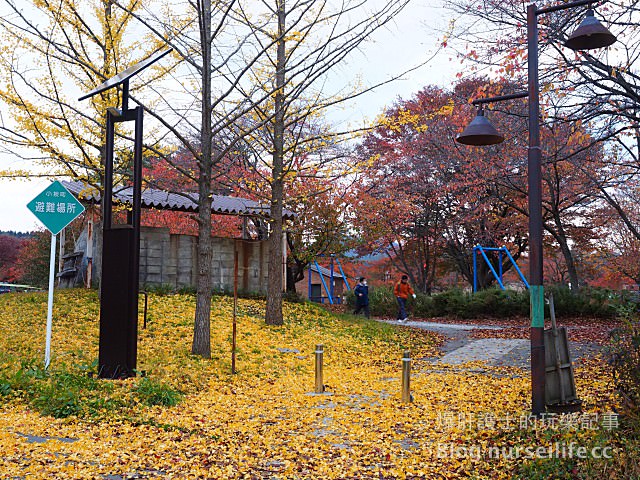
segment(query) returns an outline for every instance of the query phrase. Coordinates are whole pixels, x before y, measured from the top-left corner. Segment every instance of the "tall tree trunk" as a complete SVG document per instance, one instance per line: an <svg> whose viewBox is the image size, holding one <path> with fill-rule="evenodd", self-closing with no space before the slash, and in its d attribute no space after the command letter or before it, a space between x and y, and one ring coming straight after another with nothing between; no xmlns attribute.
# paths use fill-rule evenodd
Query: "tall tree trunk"
<svg viewBox="0 0 640 480"><path fill-rule="evenodd" d="M559 231L554 236L559 245L564 258L567 269L567 272L569 276L570 287L571 291L576 292L579 290L579 278L573 256L566 237L563 230L559 226Z"/></svg>
<svg viewBox="0 0 640 480"><path fill-rule="evenodd" d="M93 232L96 247L92 254L93 255L91 269L92 286L96 286L98 290L100 298L102 298L101 290L102 284L102 262L103 240L103 227L104 207L105 197L104 199L105 177L104 169L106 164L106 142L100 147L100 163L101 169L99 173L101 188L102 187L100 208L98 212L99 221L95 222ZM103 66L102 70L105 78L111 78L113 74L109 56L110 48L105 48L103 54ZM111 20L112 10L111 6L112 2L109 1L104 4L105 12L105 29ZM102 125L103 138L106 138L106 123ZM113 49L113 44L108 46ZM109 36L105 35L105 41Z"/></svg>
<svg viewBox="0 0 640 480"><path fill-rule="evenodd" d="M284 32L285 34L285 0L279 0L277 13L278 19L278 36L277 47L275 108L274 115L274 138L270 214L272 226L269 239L268 284L265 318L266 323L272 325L283 325L282 306L283 264L282 251L282 243L283 183L284 144L285 116L284 108L285 98L284 93L286 58Z"/></svg>
<svg viewBox="0 0 640 480"><path fill-rule="evenodd" d="M211 188L212 159L211 88L211 4L210 0L202 0L197 3L200 10L200 35L203 59L202 72L202 96L201 115L202 119L201 140L201 156L199 160L199 210L198 219L199 227L197 248L198 268L196 306L192 349L192 353L207 358L211 357L210 338L210 320L212 287L211 286L211 262L212 258L211 245L211 203L212 199Z"/></svg>
<svg viewBox="0 0 640 480"><path fill-rule="evenodd" d="M570 289L576 293L579 289L579 279L576 266L574 260L573 255L569 246L568 239L558 210L556 207L553 212L553 219L556 229L551 229L547 228L547 231L550 232L559 245L566 265L570 283Z"/></svg>

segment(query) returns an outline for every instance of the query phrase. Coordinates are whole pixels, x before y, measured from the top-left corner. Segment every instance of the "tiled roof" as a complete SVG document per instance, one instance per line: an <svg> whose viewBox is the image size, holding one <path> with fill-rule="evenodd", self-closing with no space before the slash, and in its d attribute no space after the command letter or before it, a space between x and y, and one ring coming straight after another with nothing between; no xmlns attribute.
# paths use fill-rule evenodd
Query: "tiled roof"
<svg viewBox="0 0 640 480"><path fill-rule="evenodd" d="M155 208L165 210L192 212L198 212L197 197L198 193L180 194L154 189L143 189L141 201L143 208ZM269 207L252 200L244 198L219 195L213 195L211 212L216 214L257 216L255 215L269 215ZM62 181L63 185L72 193L81 200L96 203L100 203L100 194L96 189L78 181ZM132 197L132 186L114 190L113 197L115 202L130 204ZM285 209L283 213L283 219L295 219L295 213Z"/></svg>
<svg viewBox="0 0 640 480"><path fill-rule="evenodd" d="M325 268L326 267L319 266L319 272L318 269L315 265L311 265L311 270L317 273L319 273L326 277L330 277L331 273L329 269ZM344 278L342 274L338 271L334 270L333 274L334 278Z"/></svg>

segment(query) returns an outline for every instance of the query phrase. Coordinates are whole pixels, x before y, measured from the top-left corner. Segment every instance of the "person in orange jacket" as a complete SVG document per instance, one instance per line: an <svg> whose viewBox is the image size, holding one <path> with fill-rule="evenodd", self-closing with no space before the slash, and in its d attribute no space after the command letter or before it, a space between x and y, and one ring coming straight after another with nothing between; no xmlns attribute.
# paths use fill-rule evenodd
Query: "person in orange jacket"
<svg viewBox="0 0 640 480"><path fill-rule="evenodd" d="M399 322L403 322L407 320L406 305L409 295L412 295L415 300L416 297L415 292L408 282L408 275L402 275L401 280L397 282L394 288L394 294L396 297L399 307L398 315L397 319Z"/></svg>

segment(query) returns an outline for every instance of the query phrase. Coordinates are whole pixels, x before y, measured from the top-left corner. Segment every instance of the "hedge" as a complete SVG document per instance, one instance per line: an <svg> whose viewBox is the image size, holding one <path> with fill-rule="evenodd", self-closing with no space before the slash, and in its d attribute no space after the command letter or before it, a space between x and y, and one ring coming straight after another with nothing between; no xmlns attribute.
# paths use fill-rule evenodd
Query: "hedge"
<svg viewBox="0 0 640 480"><path fill-rule="evenodd" d="M505 318L529 315L529 291L503 290L492 288L473 293L455 289L432 295L417 293L417 299L409 299L408 306L411 316L418 318L451 317L466 319L470 318L489 317ZM550 286L545 289L545 295L553 294L555 310L558 316L582 316L602 318L610 318L615 316L620 306L633 301L622 293L604 289L585 287L576 293L564 286ZM370 287L370 309L372 315L382 317L395 317L397 313L397 303L391 287ZM355 296L349 291L346 297L348 305L355 306ZM545 312L548 316L548 305Z"/></svg>

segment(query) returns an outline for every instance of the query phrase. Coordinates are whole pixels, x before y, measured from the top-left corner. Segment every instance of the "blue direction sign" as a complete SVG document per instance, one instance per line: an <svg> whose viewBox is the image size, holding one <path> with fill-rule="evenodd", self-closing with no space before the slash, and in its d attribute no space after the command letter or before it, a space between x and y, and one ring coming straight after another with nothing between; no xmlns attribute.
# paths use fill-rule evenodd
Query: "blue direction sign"
<svg viewBox="0 0 640 480"><path fill-rule="evenodd" d="M44 190L30 202L26 206L50 232L55 235L63 229L76 218L85 210L81 203L58 181L55 181Z"/></svg>

